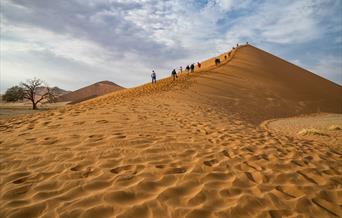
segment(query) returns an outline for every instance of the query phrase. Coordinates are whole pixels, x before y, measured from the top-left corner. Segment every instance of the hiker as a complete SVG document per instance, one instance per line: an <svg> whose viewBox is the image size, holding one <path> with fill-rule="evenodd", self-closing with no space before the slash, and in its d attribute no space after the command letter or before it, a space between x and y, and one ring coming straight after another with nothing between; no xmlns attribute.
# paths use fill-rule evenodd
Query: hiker
<svg viewBox="0 0 342 218"><path fill-rule="evenodd" d="M221 59L217 58L215 60L215 65L216 65L220 64L220 60Z"/></svg>
<svg viewBox="0 0 342 218"><path fill-rule="evenodd" d="M174 68L172 72L173 81L175 81L175 80L177 76L176 70Z"/></svg>
<svg viewBox="0 0 342 218"><path fill-rule="evenodd" d="M195 68L194 64L191 64L190 69L191 67L191 69L192 74L194 72L194 68Z"/></svg>
<svg viewBox="0 0 342 218"><path fill-rule="evenodd" d="M156 82L156 74L154 70L153 69L151 76L152 80L152 84L155 84Z"/></svg>
<svg viewBox="0 0 342 218"><path fill-rule="evenodd" d="M248 46L248 41L246 43Z"/></svg>
<svg viewBox="0 0 342 218"><path fill-rule="evenodd" d="M237 44L237 48L239 46L238 42Z"/></svg>
<svg viewBox="0 0 342 218"><path fill-rule="evenodd" d="M199 62L197 62L197 65L200 70L201 67L201 63Z"/></svg>
<svg viewBox="0 0 342 218"><path fill-rule="evenodd" d="M190 65L187 65L186 70L189 74L190 67L188 66Z"/></svg>
<svg viewBox="0 0 342 218"><path fill-rule="evenodd" d="M181 65L180 67L179 70L180 68L180 72L181 74L183 69Z"/></svg>
<svg viewBox="0 0 342 218"><path fill-rule="evenodd" d="M227 60L227 55L224 56L225 60Z"/></svg>

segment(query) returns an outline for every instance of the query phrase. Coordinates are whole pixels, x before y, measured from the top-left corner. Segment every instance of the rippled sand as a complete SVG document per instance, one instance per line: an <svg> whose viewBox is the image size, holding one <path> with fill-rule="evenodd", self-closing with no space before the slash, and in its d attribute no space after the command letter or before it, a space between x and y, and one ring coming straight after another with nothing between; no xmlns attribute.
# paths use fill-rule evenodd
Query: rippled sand
<svg viewBox="0 0 342 218"><path fill-rule="evenodd" d="M342 99L336 93L342 92L340 87L276 58L253 47L249 46L239 48L232 60L218 68L207 66L206 71L191 76L181 75L175 83L168 79L159 82L156 86L148 85L116 92L84 103L57 110L0 121L1 140L0 177L0 217L195 217L331 217L342 216L342 149L333 142L323 142L303 139L281 133L275 133L258 125L265 120L316 112L318 107L323 111L341 113L341 108L336 102ZM295 73L307 83L300 86L291 80L293 75L283 76L276 84L277 69L287 70ZM317 84L326 87L325 92L315 91Z"/></svg>

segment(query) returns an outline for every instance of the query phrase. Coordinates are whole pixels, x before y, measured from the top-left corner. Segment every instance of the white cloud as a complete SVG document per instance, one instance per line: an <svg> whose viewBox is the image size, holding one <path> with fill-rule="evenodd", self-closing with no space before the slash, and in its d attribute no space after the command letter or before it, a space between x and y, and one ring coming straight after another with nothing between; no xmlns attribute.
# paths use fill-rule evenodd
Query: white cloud
<svg viewBox="0 0 342 218"><path fill-rule="evenodd" d="M279 4L275 4L272 2L266 2L265 4L259 5L255 12L239 18L237 19L226 34L226 38L232 38L236 40L243 38L248 38L254 41L261 41L286 44L287 43L303 43L320 37L322 28L318 24L314 8L310 7L311 3L310 1L299 1L293 2L283 1Z"/></svg>
<svg viewBox="0 0 342 218"><path fill-rule="evenodd" d="M233 2L230 0L216 0L219 6L222 10L227 11L231 9Z"/></svg>

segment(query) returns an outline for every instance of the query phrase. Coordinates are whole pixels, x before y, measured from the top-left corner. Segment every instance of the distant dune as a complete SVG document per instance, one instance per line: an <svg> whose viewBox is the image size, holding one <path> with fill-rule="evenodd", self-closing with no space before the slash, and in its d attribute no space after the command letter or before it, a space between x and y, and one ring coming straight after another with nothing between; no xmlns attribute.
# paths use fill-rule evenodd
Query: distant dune
<svg viewBox="0 0 342 218"><path fill-rule="evenodd" d="M102 81L82 88L72 92L66 94L59 97L57 101L69 101L72 103L77 103L90 99L106 94L111 92L116 91L123 89L124 88L112 82L108 81Z"/></svg>
<svg viewBox="0 0 342 218"><path fill-rule="evenodd" d="M234 50L226 60L221 56L222 65L215 66L214 59L207 60L192 74L183 73L174 81L170 78L158 80L156 85L148 84L133 88L120 90L64 108L0 121L1 140L0 179L0 217L114 217L118 218L135 217L179 217L192 218L213 217L217 218L236 217L342 217L342 152L341 143L340 115L311 116L304 119L292 118L276 121L281 118L321 112L342 114L342 87L248 44ZM94 95L99 84L68 94L74 97L64 100L79 101ZM324 129L322 137L317 133L310 128ZM304 136L297 137L297 131L308 130ZM319 123L324 120L326 124L322 127ZM259 125L266 122L270 125Z"/></svg>
<svg viewBox="0 0 342 218"><path fill-rule="evenodd" d="M58 87L52 87L51 90L54 94L54 95L58 97L59 96L60 96L70 93L70 91L67 91ZM47 88L43 86L42 87L38 87L37 89L37 93L35 93L39 96L40 96L46 93L47 92Z"/></svg>

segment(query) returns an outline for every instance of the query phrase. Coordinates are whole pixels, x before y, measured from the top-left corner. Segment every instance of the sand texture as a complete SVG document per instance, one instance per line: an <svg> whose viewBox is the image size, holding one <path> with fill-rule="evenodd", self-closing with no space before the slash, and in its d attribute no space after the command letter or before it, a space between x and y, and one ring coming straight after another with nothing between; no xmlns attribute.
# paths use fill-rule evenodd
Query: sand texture
<svg viewBox="0 0 342 218"><path fill-rule="evenodd" d="M341 147L342 139L342 114L321 114L314 114L307 116L305 116L286 118L266 121L261 125L269 131L303 139L318 141L322 143L328 142L329 145L333 145L337 147Z"/></svg>
<svg viewBox="0 0 342 218"><path fill-rule="evenodd" d="M147 84L136 88L126 89L61 109L0 121L1 140L0 169L0 217L65 217L186 217L190 218L213 217L342 217L342 153L341 142L322 142L271 131L260 126L263 121L318 112L342 113L342 87L251 46L240 46L231 60L218 67L211 66L209 60L205 69L192 75L182 74L175 83L170 79L158 81L156 85Z"/></svg>

